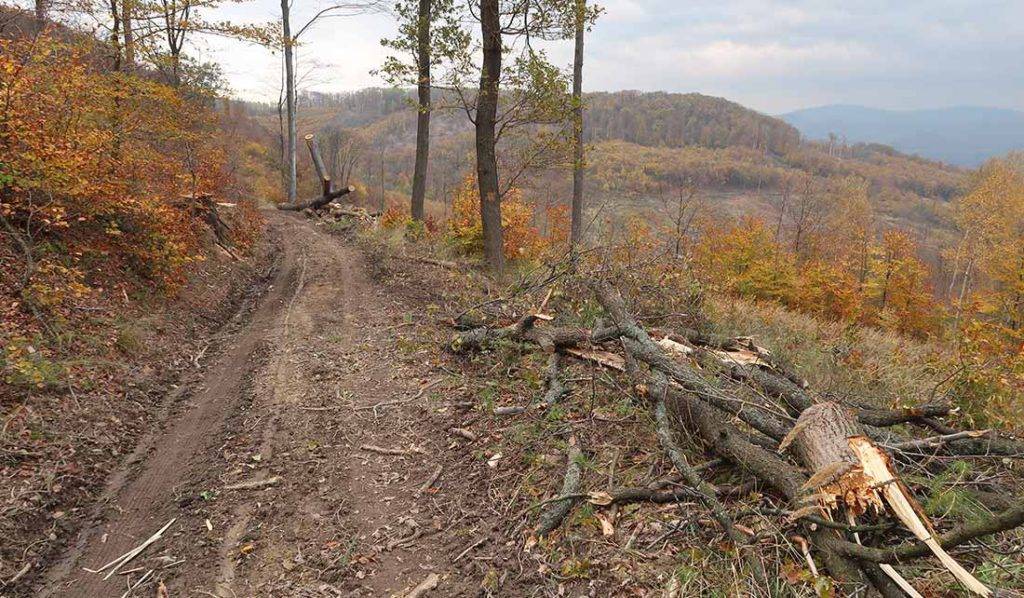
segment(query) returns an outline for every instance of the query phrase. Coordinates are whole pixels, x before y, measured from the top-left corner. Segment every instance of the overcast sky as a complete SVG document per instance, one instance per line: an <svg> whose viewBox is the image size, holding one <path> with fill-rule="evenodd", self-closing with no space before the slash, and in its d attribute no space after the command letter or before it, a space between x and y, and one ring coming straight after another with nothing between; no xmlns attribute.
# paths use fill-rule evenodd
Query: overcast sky
<svg viewBox="0 0 1024 598"><path fill-rule="evenodd" d="M1024 0L615 0L604 0L605 12L587 41L584 88L591 91L632 89L695 92L724 97L770 114L836 102L884 108L922 108L968 105L1024 108ZM324 21L308 34L300 51L300 73L305 77L302 87L327 91L351 90L382 83L369 72L380 66L384 53L378 41L394 32L393 21L386 15L342 18ZM236 96L252 99L276 99L280 76L280 59L267 50L227 40L202 41L203 57L220 62ZM279 0L254 0L221 9L216 17L244 21L267 21L279 18ZM327 0L296 0L293 21L302 22ZM552 59L567 66L571 60L571 41L551 48Z"/></svg>

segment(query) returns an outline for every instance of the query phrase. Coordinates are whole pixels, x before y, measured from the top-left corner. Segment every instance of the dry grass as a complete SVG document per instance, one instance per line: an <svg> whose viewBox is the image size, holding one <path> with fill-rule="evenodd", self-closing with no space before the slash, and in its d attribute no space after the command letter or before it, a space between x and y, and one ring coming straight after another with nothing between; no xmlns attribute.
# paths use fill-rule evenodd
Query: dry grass
<svg viewBox="0 0 1024 598"><path fill-rule="evenodd" d="M480 566L481 585L489 595L741 596L828 595L831 585L826 577L813 578L794 536L799 529L775 513L787 506L770 492L756 487L727 498L739 524L756 534L757 550L775 586L752 586L742 561L703 505L693 500L663 505L640 503L609 509L581 502L556 532L535 542L531 539L543 502L559 495L570 437L578 441L586 456L582 469L582 490L595 491L642 487L674 474L657 440L648 407L634 401L628 384L618 375L587 363L571 362L564 373L572 390L554 408L537 408L543 394L546 356L533 348L508 341L469 357L447 356L447 366L462 384L459 398L477 413L471 430L484 440L472 456L483 464L500 453L487 484L488 508L507 541L501 558ZM774 305L706 295L679 280L670 287L635 276L627 280L637 312L648 317L646 324L669 328L700 327L727 335L752 336L809 381L813 392L824 397L859 398L887 406L915 405L948 390L948 377L956 371L950 353L940 344L909 340L892 333L821 320ZM442 323L471 306L474 320L502 326L537 308L549 289L522 285L536 269L522 264L507 276L513 285L499 284L475 267L430 269L409 260L409 254L452 259L442 244L404 242L400 235L379 231L360 236L376 253L385 248L388 279L425 296L437 325L424 332L440 348L453 332ZM1006 489L1019 487L1017 466L996 460L937 458L953 476L939 479L922 469L908 469L906 478L940 528L986 513L962 488L980 481ZM968 549L960 555L983 581L1004 589L1024 587L1024 562L1018 552L1007 555ZM572 279L560 279L545 309L561 325L592 326L601 312ZM930 559L899 568L922 591L935 596L959 595L953 580ZM740 487L750 480L733 468L713 467L704 471L707 480L720 488ZM684 447L691 464L706 463L714 457L704 447L692 442ZM1021 543L1021 533L1011 533L992 540L1004 550ZM524 413L511 416L494 415L496 407L533 406ZM729 388L749 400L759 400L753 389Z"/></svg>

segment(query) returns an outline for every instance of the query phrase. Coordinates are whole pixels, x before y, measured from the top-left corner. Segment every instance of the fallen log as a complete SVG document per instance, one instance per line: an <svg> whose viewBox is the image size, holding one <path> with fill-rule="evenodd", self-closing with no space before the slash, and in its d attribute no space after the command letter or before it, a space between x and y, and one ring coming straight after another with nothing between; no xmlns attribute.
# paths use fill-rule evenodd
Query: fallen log
<svg viewBox="0 0 1024 598"><path fill-rule="evenodd" d="M727 459L779 491L791 501L800 499L806 479L799 469L771 453L747 441L738 429L726 421L722 411L703 401L699 394L687 387L679 388L654 376L648 376L648 384L654 396L662 397L670 415L685 430L695 432L719 455ZM602 306L623 333L621 340L627 351L636 361L645 362L654 369L669 368L663 373L673 378L680 377L695 387L701 377L666 357L649 336L628 314L621 296L606 283L598 282L593 287ZM838 530L808 529L808 534L816 548L821 551L822 559L831 575L842 584L850 584L851 589L864 582L864 574L859 564L852 559L830 548L832 543L841 541ZM902 596L897 586L882 583L875 586L887 596ZM879 578L889 579L879 572Z"/></svg>
<svg viewBox="0 0 1024 598"><path fill-rule="evenodd" d="M581 469L580 462L583 456L581 449L571 440L567 453L567 466L562 488L559 496L563 497L549 504L541 515L537 529L537 536L544 536L556 529L568 514L577 500L574 496L578 495L581 481Z"/></svg>
<svg viewBox="0 0 1024 598"><path fill-rule="evenodd" d="M862 403L842 404L817 400L800 384L752 358L729 366L749 384L777 389L764 393L781 402L796 419L795 423L772 404L757 405L736 395L693 363L692 357L701 358L701 351L689 351L685 342L659 332L657 341L634 321L617 291L602 282L591 286L613 325L592 331L536 325L538 318L531 315L503 328L477 328L457 334L450 346L454 353L481 350L496 339L535 343L547 351L594 361L630 375L640 395L662 406L675 435L694 437L722 459L746 471L764 488L774 490L791 502L791 515L804 529L804 535L828 572L850 592L868 582L886 597L902 596L909 583L890 565L899 561L887 550L848 541L845 535L886 530L893 526L886 523L856 525L856 515L893 514L925 543L901 547L901 555L918 557L933 554L968 588L982 595L986 590L971 574L941 550L943 540L928 541L921 531L930 529L926 518L915 509L910 490L901 485L883 450L865 435L896 438L894 446L906 441L908 447L930 446L933 441L919 443L872 426L905 423L929 425L931 414L948 414L950 406L938 401L910 409L875 409ZM1024 523L1024 512L1009 511L979 529L970 529L971 538L1008 529ZM693 497L683 493L632 493L623 494L622 499L654 500ZM942 433L941 447L958 442L984 441L953 430ZM738 347L760 359L763 351L750 343L730 344L720 339L718 347ZM818 525L814 522L831 521L831 511L841 510L851 517L849 524ZM580 494L566 492L552 501L571 504ZM868 453L854 451L849 438L859 439L870 449ZM888 464L889 469L871 468L870 453ZM722 354L705 352L721 362L734 357ZM736 418L757 431L752 433L737 425ZM787 450L799 467L775 450ZM610 351L610 340L625 352ZM800 466L812 473L809 479Z"/></svg>
<svg viewBox="0 0 1024 598"><path fill-rule="evenodd" d="M569 389L566 385L562 375L562 354L556 351L550 354L546 374L546 383L547 389L543 399L544 404L550 407L555 405L563 396L567 394Z"/></svg>
<svg viewBox="0 0 1024 598"><path fill-rule="evenodd" d="M650 391L656 394L663 393L665 404L670 416L682 430L695 432L714 452L762 481L766 487L774 488L788 499L795 502L803 496L802 489L807 479L796 466L789 464L780 457L748 441L740 431L726 421L721 412L684 389L667 384L660 388L653 384ZM819 551L826 568L834 579L851 590L865 583L861 566L852 558L833 549L835 543L843 541L838 531L823 528L813 529L808 526L807 533L814 547ZM887 597L903 596L897 588L875 585Z"/></svg>
<svg viewBox="0 0 1024 598"><path fill-rule="evenodd" d="M704 481L688 462L675 441L664 401L659 398L655 412L658 436L663 448L669 456L671 461L689 485L696 493L699 499L712 513L715 519L732 542L742 553L748 568L758 584L768 584L768 579L763 564L758 555L751 550L752 546L745 536L737 529L733 519L724 506L718 499L714 490L708 482ZM657 382L663 387L667 387L663 379Z"/></svg>
<svg viewBox="0 0 1024 598"><path fill-rule="evenodd" d="M1009 437L993 432L981 438L955 439L943 444L943 451L948 454L962 456L995 456L1024 458L1024 441ZM955 434L961 431L942 423L932 417L923 417L914 422L945 435Z"/></svg>
<svg viewBox="0 0 1024 598"><path fill-rule="evenodd" d="M932 539L927 519L907 488L896 475L889 457L867 437L853 412L837 403L829 402L812 406L802 413L791 433L780 445L780 451L790 447L813 474L804 487L815 505L828 513L845 508L851 521L869 511L883 513L887 504L901 522L928 545L943 564L965 587L981 595L990 595L988 590ZM884 572L903 587L908 584L893 568L887 567Z"/></svg>
<svg viewBox="0 0 1024 598"><path fill-rule="evenodd" d="M352 186L333 191L318 198L312 199L306 202L294 204L278 204L277 209L285 211L302 211L306 209L316 210L326 205L334 200L350 193L356 189Z"/></svg>
<svg viewBox="0 0 1024 598"><path fill-rule="evenodd" d="M817 402L808 392L788 379L757 366L747 365L737 365L729 368L729 375L739 381L743 381L761 390L771 397L781 399L791 414L797 415ZM948 415L952 406L946 402L932 402L916 407L897 409L871 408L861 408L857 410L857 419L864 425L875 427L887 427L931 417Z"/></svg>

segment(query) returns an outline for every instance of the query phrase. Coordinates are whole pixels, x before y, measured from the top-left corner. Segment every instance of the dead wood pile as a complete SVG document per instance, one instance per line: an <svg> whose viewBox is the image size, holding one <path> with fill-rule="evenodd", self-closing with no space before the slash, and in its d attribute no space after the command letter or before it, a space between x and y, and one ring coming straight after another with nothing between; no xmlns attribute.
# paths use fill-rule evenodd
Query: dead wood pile
<svg viewBox="0 0 1024 598"><path fill-rule="evenodd" d="M771 354L747 338L723 338L687 330L654 330L640 326L628 310L620 293L612 285L598 281L588 287L604 310L604 321L592 330L556 326L547 315L533 314L503 327L479 327L458 331L448 348L457 355L481 351L497 341L527 343L549 354L546 390L537 408L550 406L568 394L562 368L568 359L586 360L619 373L636 398L655 413L660 443L688 486L678 497L697 498L708 509L743 556L756 550L756 541L737 531L736 517L719 494L688 465L675 443L680 439L696 440L705 450L756 479L758 484L789 505L779 513L810 542L809 562L819 564L849 593L870 585L884 596L920 595L896 568L922 556L934 558L966 589L977 595L994 594L950 553L954 548L1024 524L1024 501L989 500L983 491L976 496L998 513L942 531L936 530L899 474L902 465L925 471L941 467L928 459L937 454L1015 459L1024 457L1024 442L989 431L958 431L939 421L953 411L950 403L938 400L910 409L884 409L853 398L820 398L804 381L778 364ZM564 490L544 512L539 531L550 532L582 496L599 508L624 500L674 500L673 492L656 491L604 493L579 488L579 472L571 455ZM756 388L768 400L754 405L734 392L741 384ZM762 580L765 574L757 558L745 558L747 575ZM927 438L910 436L913 429L928 431Z"/></svg>

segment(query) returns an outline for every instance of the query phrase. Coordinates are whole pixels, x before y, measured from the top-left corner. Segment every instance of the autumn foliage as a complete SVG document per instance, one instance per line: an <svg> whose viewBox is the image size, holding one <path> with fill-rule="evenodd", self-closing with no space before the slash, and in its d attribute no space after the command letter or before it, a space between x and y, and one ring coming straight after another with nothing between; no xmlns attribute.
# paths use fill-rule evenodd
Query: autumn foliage
<svg viewBox="0 0 1024 598"><path fill-rule="evenodd" d="M513 188L503 197L501 211L503 235L503 250L507 259L534 259L540 257L546 246L546 242L534 224L534 207L524 201L519 190ZM464 178L461 185L457 188L452 201L452 216L450 221L448 238L460 253L483 255L483 231L480 213L480 198L475 178L471 175Z"/></svg>
<svg viewBox="0 0 1024 598"><path fill-rule="evenodd" d="M81 315L75 304L104 294L122 296L139 287L171 292L184 281L186 267L203 257L202 240L207 224L194 213L194 201L185 198L197 192L224 194L232 185L227 148L217 141L218 116L213 109L213 99L194 90L177 89L148 77L104 69L92 40L66 41L45 36L0 41L0 221L4 231L2 249L6 257L2 288L4 299L5 378L17 377L17 365L33 335L48 327L51 335L67 321ZM243 202L237 212L236 243L242 247L254 240L258 214Z"/></svg>
<svg viewBox="0 0 1024 598"><path fill-rule="evenodd" d="M953 270L949 287L960 356L965 368L964 396L975 404L983 404L991 418L1003 424L1017 421L1019 411L1024 405L1024 165L1017 154L1005 160L994 160L980 169L971 192L960 200L957 207L957 224L961 233L959 243L947 253Z"/></svg>

